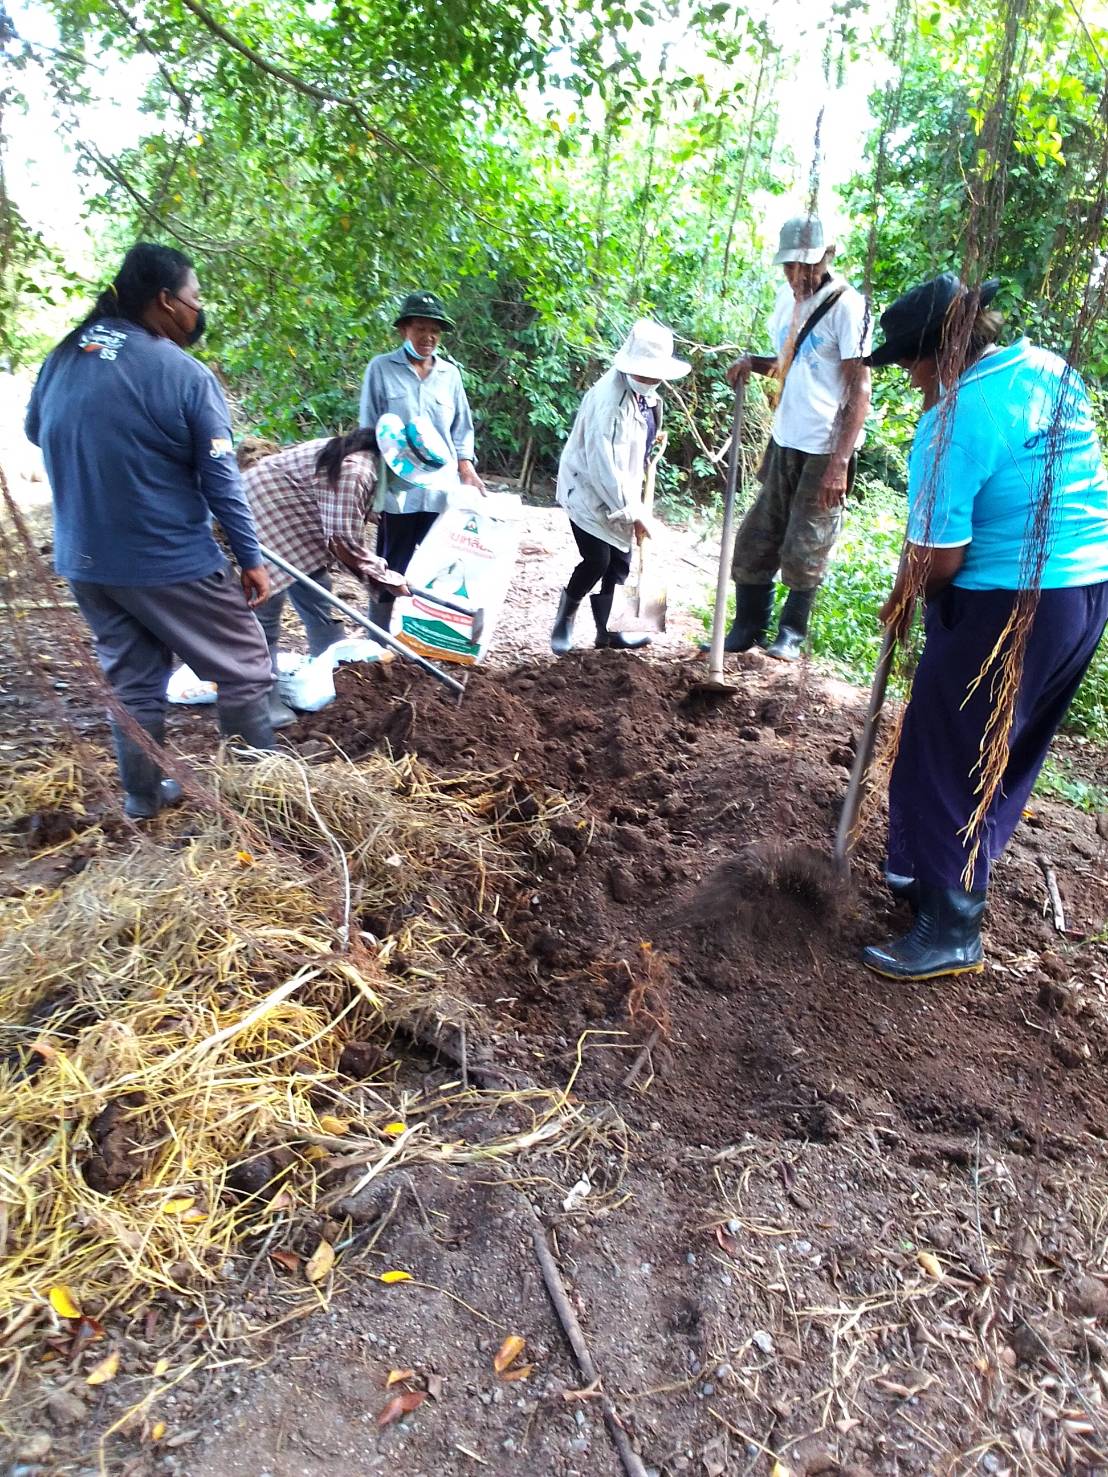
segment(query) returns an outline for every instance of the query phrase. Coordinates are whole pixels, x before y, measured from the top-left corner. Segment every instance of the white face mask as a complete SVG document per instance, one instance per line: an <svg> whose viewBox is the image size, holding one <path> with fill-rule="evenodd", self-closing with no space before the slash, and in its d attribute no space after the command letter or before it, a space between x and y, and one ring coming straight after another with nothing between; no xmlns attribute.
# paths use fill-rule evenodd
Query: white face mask
<svg viewBox="0 0 1108 1477"><path fill-rule="evenodd" d="M657 384L640 380L628 375L628 382L634 391L641 396L651 405L657 403L659 397Z"/></svg>

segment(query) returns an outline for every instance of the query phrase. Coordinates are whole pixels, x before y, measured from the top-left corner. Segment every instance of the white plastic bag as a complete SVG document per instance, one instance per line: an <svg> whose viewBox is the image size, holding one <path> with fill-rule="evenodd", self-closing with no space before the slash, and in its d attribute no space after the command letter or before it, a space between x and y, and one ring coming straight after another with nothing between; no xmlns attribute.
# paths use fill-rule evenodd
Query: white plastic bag
<svg viewBox="0 0 1108 1477"><path fill-rule="evenodd" d="M377 661L383 656L384 648L369 638L344 638L334 643L317 657L303 662L294 672L278 677L278 690L284 701L294 709L311 712L320 710L335 700L334 670L342 663Z"/></svg>
<svg viewBox="0 0 1108 1477"><path fill-rule="evenodd" d="M217 687L215 683L203 681L186 665L182 664L172 673L167 686L167 699L171 704L191 706L214 704L217 700ZM307 661L306 657L297 653L279 652L277 658L279 684L284 675L293 673Z"/></svg>
<svg viewBox="0 0 1108 1477"><path fill-rule="evenodd" d="M504 493L480 497L467 488L438 517L413 556L405 575L410 583L483 611L483 627L477 632L472 616L452 612L416 594L394 602L398 620L397 639L417 652L432 659L472 666L482 662L489 649L514 571L524 510L519 495Z"/></svg>
<svg viewBox="0 0 1108 1477"><path fill-rule="evenodd" d="M187 665L182 665L171 674L167 687L167 699L171 704L192 706L199 705L214 704L217 699L216 683L201 681Z"/></svg>

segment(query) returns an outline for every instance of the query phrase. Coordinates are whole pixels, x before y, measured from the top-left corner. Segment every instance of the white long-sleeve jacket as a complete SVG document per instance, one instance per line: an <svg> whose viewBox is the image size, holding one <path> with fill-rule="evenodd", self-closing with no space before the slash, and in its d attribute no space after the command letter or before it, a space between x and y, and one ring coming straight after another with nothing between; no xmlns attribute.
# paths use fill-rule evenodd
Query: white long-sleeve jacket
<svg viewBox="0 0 1108 1477"><path fill-rule="evenodd" d="M643 515L642 499L647 426L636 395L623 373L611 368L586 392L560 459L557 486L557 500L578 527L622 550L631 550L634 521Z"/></svg>

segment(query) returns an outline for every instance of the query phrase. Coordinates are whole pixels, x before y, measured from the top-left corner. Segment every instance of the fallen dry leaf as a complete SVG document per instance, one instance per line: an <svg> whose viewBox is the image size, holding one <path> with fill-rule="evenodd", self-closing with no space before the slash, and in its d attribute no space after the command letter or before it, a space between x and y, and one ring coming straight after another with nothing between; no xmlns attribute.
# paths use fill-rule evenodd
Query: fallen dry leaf
<svg viewBox="0 0 1108 1477"><path fill-rule="evenodd" d="M385 1125L382 1131L388 1136L397 1137L406 1132L406 1124L401 1121L394 1121Z"/></svg>
<svg viewBox="0 0 1108 1477"><path fill-rule="evenodd" d="M521 1336L513 1334L505 1338L494 1358L494 1371L501 1376L519 1357L526 1346L526 1340Z"/></svg>
<svg viewBox="0 0 1108 1477"><path fill-rule="evenodd" d="M253 866L255 863L255 858L251 852L244 850L238 850L236 853L236 859L239 865L243 867Z"/></svg>
<svg viewBox="0 0 1108 1477"><path fill-rule="evenodd" d="M534 1367L531 1363L509 1369L502 1372L500 1376L503 1381L517 1381L524 1380L530 1377Z"/></svg>
<svg viewBox="0 0 1108 1477"><path fill-rule="evenodd" d="M292 1273L297 1273L301 1267L302 1259L298 1254L286 1249L279 1249L270 1252L271 1259L284 1269Z"/></svg>
<svg viewBox="0 0 1108 1477"><path fill-rule="evenodd" d="M120 1353L113 1350L96 1365L86 1378L86 1384L90 1386L97 1386L107 1383L113 1379L118 1372L120 1364Z"/></svg>
<svg viewBox="0 0 1108 1477"><path fill-rule="evenodd" d="M339 1137L349 1132L349 1122L329 1114L322 1114L319 1119L320 1126L326 1132Z"/></svg>
<svg viewBox="0 0 1108 1477"><path fill-rule="evenodd" d="M165 1436L167 1428L164 1421L159 1420L152 1425L150 1432L150 1439L156 1442L161 1440Z"/></svg>
<svg viewBox="0 0 1108 1477"><path fill-rule="evenodd" d="M86 1315L81 1315L74 1330L70 1348L68 1352L72 1356L79 1354L88 1344L103 1339L106 1335L105 1329L97 1320Z"/></svg>
<svg viewBox="0 0 1108 1477"><path fill-rule="evenodd" d="M917 1262L926 1275L936 1280L941 1280L945 1274L939 1259L932 1253L927 1251L920 1251L917 1255Z"/></svg>
<svg viewBox="0 0 1108 1477"><path fill-rule="evenodd" d="M50 1288L49 1299L52 1308L60 1317L68 1319L79 1319L81 1315L81 1310L67 1285L58 1285Z"/></svg>
<svg viewBox="0 0 1108 1477"><path fill-rule="evenodd" d="M415 1378L415 1371L409 1368L407 1369L394 1369L389 1371L386 1381L386 1389L394 1385Z"/></svg>
<svg viewBox="0 0 1108 1477"><path fill-rule="evenodd" d="M387 1403L378 1416L377 1422L379 1429L388 1426L414 1410L427 1399L427 1391L410 1391L394 1397Z"/></svg>
<svg viewBox="0 0 1108 1477"><path fill-rule="evenodd" d="M401 1270L390 1270L380 1275L379 1281L389 1285L405 1281L412 1280L409 1272Z"/></svg>
<svg viewBox="0 0 1108 1477"><path fill-rule="evenodd" d="M161 1378L167 1373L170 1367L170 1361L164 1357L160 1357L153 1368L152 1374L154 1378Z"/></svg>
<svg viewBox="0 0 1108 1477"><path fill-rule="evenodd" d="M739 1251L738 1245L733 1236L728 1233L723 1225L717 1225L714 1229L715 1237L719 1245L728 1255L737 1256Z"/></svg>
<svg viewBox="0 0 1108 1477"><path fill-rule="evenodd" d="M430 1398L437 1401L441 1398L443 1387L443 1376L431 1372L426 1378L427 1392Z"/></svg>
<svg viewBox="0 0 1108 1477"><path fill-rule="evenodd" d="M166 1214L178 1215L190 1210L195 1204L195 1196L183 1196L169 1199L163 1204L162 1209Z"/></svg>
<svg viewBox="0 0 1108 1477"><path fill-rule="evenodd" d="M305 1276L309 1282L317 1283L323 1280L332 1269L335 1259L335 1252L333 1246L325 1240L321 1241L305 1266L304 1271Z"/></svg>

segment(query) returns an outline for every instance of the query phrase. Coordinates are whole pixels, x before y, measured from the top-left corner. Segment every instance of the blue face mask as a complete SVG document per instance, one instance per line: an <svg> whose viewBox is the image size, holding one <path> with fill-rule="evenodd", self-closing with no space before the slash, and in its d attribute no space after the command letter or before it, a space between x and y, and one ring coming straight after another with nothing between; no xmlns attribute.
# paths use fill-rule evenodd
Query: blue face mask
<svg viewBox="0 0 1108 1477"><path fill-rule="evenodd" d="M422 363L423 357L415 348L409 339L405 338L403 345L404 350L410 359Z"/></svg>

